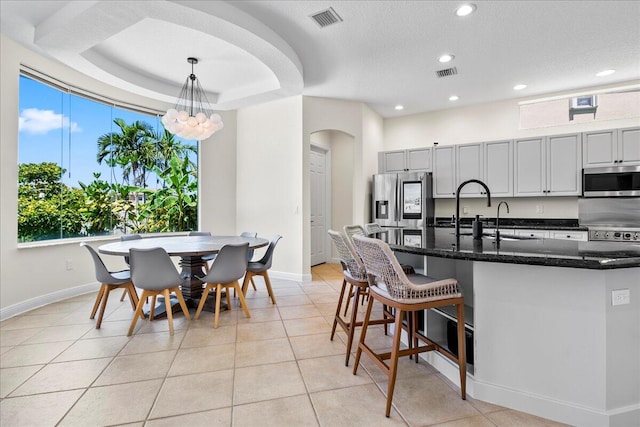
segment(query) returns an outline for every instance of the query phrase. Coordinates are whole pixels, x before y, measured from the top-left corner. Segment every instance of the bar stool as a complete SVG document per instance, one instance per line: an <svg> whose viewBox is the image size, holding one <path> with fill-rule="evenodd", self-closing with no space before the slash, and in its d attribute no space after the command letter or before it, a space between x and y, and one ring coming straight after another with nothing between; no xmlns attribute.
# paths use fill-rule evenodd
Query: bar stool
<svg viewBox="0 0 640 427"><path fill-rule="evenodd" d="M362 326L363 322L357 320L357 309L360 298L367 294L369 286L364 265L357 254L351 242L345 234L337 232L329 229L328 233L332 240L339 255L343 271L343 281L340 295L334 318L330 340L333 340L337 325L341 326L347 335L347 345L345 362L345 366L348 366L353 340L355 328ZM341 308L346 288L347 282L350 286L350 293L347 300L347 304L353 297L353 307L350 319L347 323L340 315ZM370 320L370 324L385 324L394 323L393 315L384 307L382 319ZM351 292L355 287L355 291L352 295Z"/></svg>
<svg viewBox="0 0 640 427"><path fill-rule="evenodd" d="M397 372L399 357L413 355L417 358L419 353L427 351L437 351L459 365L461 398L466 400L466 360L464 318L464 301L456 279L451 278L440 280L421 275L412 275L413 282L409 280L388 245L383 241L362 236L354 236L355 247L365 266L369 278L371 295L363 323L353 373L356 374L362 352L368 355L379 368L388 375L388 385L386 411L385 415L389 418ZM457 325L458 357L418 332L416 315L418 311L455 304L457 311ZM395 328L391 352L376 353L366 343L366 335L374 300L395 309ZM412 313L413 323L409 339L414 344L407 349L399 350L403 313ZM426 344L419 347L419 340ZM389 366L384 360L390 360ZM374 277L376 282L372 283Z"/></svg>

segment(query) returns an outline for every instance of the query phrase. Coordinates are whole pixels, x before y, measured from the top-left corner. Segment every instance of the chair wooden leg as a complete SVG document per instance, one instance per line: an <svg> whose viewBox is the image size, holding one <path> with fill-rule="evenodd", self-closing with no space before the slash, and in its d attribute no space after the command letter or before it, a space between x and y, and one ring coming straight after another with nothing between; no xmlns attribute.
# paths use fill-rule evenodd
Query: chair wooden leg
<svg viewBox="0 0 640 427"><path fill-rule="evenodd" d="M268 292L272 302L272 304L276 304L275 296L274 295L270 281L267 271L265 271L262 275L264 279Z"/></svg>
<svg viewBox="0 0 640 427"><path fill-rule="evenodd" d="M129 282L129 283L125 285L124 293L122 294L126 293L129 295L129 299L133 309L135 311L138 301L138 297L135 288L131 282Z"/></svg>
<svg viewBox="0 0 640 427"><path fill-rule="evenodd" d="M90 317L90 319L94 319L96 313L101 301L107 285L103 284L101 284L101 286L96 297L96 298Z"/></svg>
<svg viewBox="0 0 640 427"><path fill-rule="evenodd" d="M149 319L151 322L154 318L155 309L156 303L156 299L157 295L156 294L152 294L152 299L150 307Z"/></svg>
<svg viewBox="0 0 640 427"><path fill-rule="evenodd" d="M121 302L125 300L124 299L127 293L128 293L126 288L125 290L124 288L124 290L121 296L120 300Z"/></svg>
<svg viewBox="0 0 640 427"><path fill-rule="evenodd" d="M226 292L225 292L227 307L227 308L230 312L232 309L232 307L231 302L229 289L226 287L225 286Z"/></svg>
<svg viewBox="0 0 640 427"><path fill-rule="evenodd" d="M400 344L400 339L402 331L402 321L403 315L402 310L398 308L396 311L396 318L392 351L391 350L390 364L388 376L388 385L386 409L385 416L388 417L390 416L391 407L397 374L398 360L398 355Z"/></svg>
<svg viewBox="0 0 640 427"><path fill-rule="evenodd" d="M216 286L216 301L215 305L214 322L214 329L217 329L218 327L219 318L220 310L221 290L222 286L218 283Z"/></svg>
<svg viewBox="0 0 640 427"><path fill-rule="evenodd" d="M112 289L111 285L106 285L105 291L104 291L102 299L102 302L96 325L96 329L100 328L103 317L107 303L109 294Z"/></svg>
<svg viewBox="0 0 640 427"><path fill-rule="evenodd" d="M412 324L413 324L412 334L413 338L413 348L418 348L418 334L417 336L418 328L418 322L417 311L413 311L415 312L412 312L413 320ZM417 352L415 355L415 363L419 363L419 355Z"/></svg>
<svg viewBox="0 0 640 427"><path fill-rule="evenodd" d="M127 336L131 336L135 327L136 324L139 316L143 317L142 311L144 303L145 297L148 297L147 292L146 290L143 290L142 296L139 301L138 303L135 311L133 317Z"/></svg>
<svg viewBox="0 0 640 427"><path fill-rule="evenodd" d="M165 300L165 307L169 326L170 337L174 335L173 320L173 316L170 298L170 294L169 289L164 289L162 292L164 296Z"/></svg>
<svg viewBox="0 0 640 427"><path fill-rule="evenodd" d="M458 339L458 359L460 378L461 398L466 401L466 350L465 345L466 341L465 336L464 309L464 304L460 302L457 306L457 315L458 323L457 327Z"/></svg>
<svg viewBox="0 0 640 427"><path fill-rule="evenodd" d="M191 319L188 309L188 308L184 299L181 291L179 287L174 287L176 288L171 289L176 295L184 315L189 322Z"/></svg>
<svg viewBox="0 0 640 427"><path fill-rule="evenodd" d="M206 300L209 294L209 290L213 287L213 285L207 283L204 288L195 316L196 321L199 317L204 306Z"/></svg>
<svg viewBox="0 0 640 427"><path fill-rule="evenodd" d="M360 297L360 287L357 285L353 297L353 307L350 320L349 327L347 345L345 362L345 366L348 366L355 330L355 326L357 319L357 307L358 301Z"/></svg>
<svg viewBox="0 0 640 427"><path fill-rule="evenodd" d="M255 283L253 279L253 276L250 280L252 286L254 291L258 291L257 290Z"/></svg>
<svg viewBox="0 0 640 427"><path fill-rule="evenodd" d="M245 296L247 295L249 281L251 281L254 274L255 273L249 272L248 271L245 275L242 286L242 291Z"/></svg>
<svg viewBox="0 0 640 427"><path fill-rule="evenodd" d="M375 299L371 298L368 303L367 308L363 322L361 333L360 340L356 354L355 362L354 364L353 375L356 375L362 351L362 345L364 344L368 327L370 317L374 300Z"/></svg>
<svg viewBox="0 0 640 427"><path fill-rule="evenodd" d="M349 284L349 288L348 295L344 312L344 316L346 316L349 308L351 299L353 296L353 285L351 284Z"/></svg>
<svg viewBox="0 0 640 427"><path fill-rule="evenodd" d="M345 279L343 279L342 286L336 311L334 318L330 340L333 341L338 321L339 315L340 317L341 308L347 283ZM348 298L349 300L350 296L350 294Z"/></svg>
<svg viewBox="0 0 640 427"><path fill-rule="evenodd" d="M235 281L233 284L234 289L236 289L240 300L241 306L242 307L246 317L249 318L251 317L248 306L247 307L246 301L243 294L240 289L238 281ZM227 295L229 291L230 290L227 290Z"/></svg>

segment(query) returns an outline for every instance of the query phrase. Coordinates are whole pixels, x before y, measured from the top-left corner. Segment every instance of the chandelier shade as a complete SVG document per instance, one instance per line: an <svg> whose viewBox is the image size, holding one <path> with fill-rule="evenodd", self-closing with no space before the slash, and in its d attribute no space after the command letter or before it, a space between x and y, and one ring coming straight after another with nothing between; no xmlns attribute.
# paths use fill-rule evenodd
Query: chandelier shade
<svg viewBox="0 0 640 427"><path fill-rule="evenodd" d="M179 137L187 139L203 140L208 138L216 132L224 127L221 116L213 111L204 91L193 71L193 66L198 63L198 59L190 57L186 60L192 65L192 73L187 77L174 107L167 110L160 120L167 131Z"/></svg>

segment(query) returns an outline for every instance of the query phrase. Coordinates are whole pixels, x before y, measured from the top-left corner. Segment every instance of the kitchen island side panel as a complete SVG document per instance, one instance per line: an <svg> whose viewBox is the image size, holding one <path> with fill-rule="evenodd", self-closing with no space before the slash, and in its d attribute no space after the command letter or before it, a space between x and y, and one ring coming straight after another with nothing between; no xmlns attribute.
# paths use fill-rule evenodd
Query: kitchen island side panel
<svg viewBox="0 0 640 427"><path fill-rule="evenodd" d="M625 352L636 355L640 344L638 326L627 323L637 315L640 267L614 270L599 270L483 262L474 262L475 372L474 397L575 425L615 425L616 414L633 418L640 404L640 394L636 386L638 367ZM611 307L611 288L630 288L633 304Z"/></svg>

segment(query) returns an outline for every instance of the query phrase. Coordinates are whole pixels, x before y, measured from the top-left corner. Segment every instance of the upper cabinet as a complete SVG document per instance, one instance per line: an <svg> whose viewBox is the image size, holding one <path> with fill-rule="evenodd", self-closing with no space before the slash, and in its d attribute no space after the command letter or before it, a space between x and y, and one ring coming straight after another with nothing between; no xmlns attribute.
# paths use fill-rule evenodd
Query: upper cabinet
<svg viewBox="0 0 640 427"><path fill-rule="evenodd" d="M513 168L512 141L496 141L491 142L464 144L442 147L436 147L434 151L434 197L443 198L454 198L458 186L465 181L472 179L477 179L483 182L489 187L492 196L511 197L513 193ZM469 183L461 191L461 197L484 197L486 193L481 185L474 183Z"/></svg>
<svg viewBox="0 0 640 427"><path fill-rule="evenodd" d="M587 132L583 133L583 166L588 167L630 165L636 165L640 164L640 128L629 128L613 130Z"/></svg>
<svg viewBox="0 0 640 427"><path fill-rule="evenodd" d="M456 174L455 191L461 183L471 179L483 180L484 171L483 152L483 147L482 143L473 143L473 144L456 145ZM461 191L461 197L478 197L485 193L484 188L478 184L474 183L469 183Z"/></svg>
<svg viewBox="0 0 640 427"><path fill-rule="evenodd" d="M513 197L513 141L508 140L504 141L485 142L483 145L484 151L484 181L490 189L492 196L501 197Z"/></svg>
<svg viewBox="0 0 640 427"><path fill-rule="evenodd" d="M423 171L430 172L432 169L432 149L430 148L421 148L381 152L379 153L378 164L378 169L379 173L391 173L415 171Z"/></svg>
<svg viewBox="0 0 640 427"><path fill-rule="evenodd" d="M514 145L514 196L518 197L527 196L545 196L549 195L562 196L577 196L581 194L581 153L582 149L580 133L567 135L552 136L515 140Z"/></svg>
<svg viewBox="0 0 640 427"><path fill-rule="evenodd" d="M435 198L439 198L454 197L456 189L456 181L455 146L442 146L434 148L433 175L433 194Z"/></svg>

